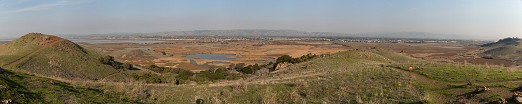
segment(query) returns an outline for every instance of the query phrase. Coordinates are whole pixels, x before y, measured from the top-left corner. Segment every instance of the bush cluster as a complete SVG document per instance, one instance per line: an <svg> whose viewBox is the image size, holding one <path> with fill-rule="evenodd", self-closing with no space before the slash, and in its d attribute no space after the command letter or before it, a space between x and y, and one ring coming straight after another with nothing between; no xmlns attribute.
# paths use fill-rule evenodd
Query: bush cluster
<svg viewBox="0 0 522 104"><path fill-rule="evenodd" d="M274 66L278 64L278 63L282 63L286 62L295 64L296 63L305 62L318 56L316 55L308 54L300 57L294 58L288 55L285 55L278 57L275 63L271 62L267 64L263 64L261 65L257 64L253 65L247 65L243 63L236 64L232 64L227 67L212 68L208 70L197 72L192 72L192 71L179 68L174 68L162 67L154 65L149 66L148 69L158 73L169 74L174 74L175 79L176 77L175 83L178 84L186 83L190 81L199 82L204 82L220 80L228 80L237 79L243 76L240 75L254 74L258 71L264 68L271 70L275 68ZM163 80L161 76L150 74L145 74L143 75L135 75L134 78L138 80L144 80L148 83L167 83L167 81ZM111 65L113 61L113 57L106 57L106 59L100 59L105 63ZM241 73L243 74L237 74L237 72Z"/></svg>
<svg viewBox="0 0 522 104"><path fill-rule="evenodd" d="M103 56L105 57L101 57L100 56L99 61L104 64L109 65L116 69L122 69L133 70L133 68L134 68L132 64L126 63L122 63L115 61L114 57L112 56Z"/></svg>
<svg viewBox="0 0 522 104"><path fill-rule="evenodd" d="M277 64L281 63L286 62L294 64L304 62L314 58L318 56L317 55L309 53L309 54L294 58L288 55L284 55L277 58L276 60L276 64Z"/></svg>
<svg viewBox="0 0 522 104"><path fill-rule="evenodd" d="M246 74L253 74L260 70L260 69L265 68L269 69L270 71L274 71L274 70L277 65L278 64L288 62L286 63L290 63L294 64L303 62L308 61L312 59L317 57L317 55L309 53L309 54L301 56L301 57L294 58L288 55L284 55L277 58L275 63L271 62L261 65L256 64L254 65L250 65L246 66L244 63L234 64L229 65L228 70L235 70L241 73Z"/></svg>
<svg viewBox="0 0 522 104"><path fill-rule="evenodd" d="M269 65L270 64L260 65L257 64L253 65L249 65L245 66L247 65L243 63L238 63L240 64L232 64L228 66L230 67L226 69L231 70L235 70L241 73L246 74L253 74L258 70L262 69L264 67Z"/></svg>
<svg viewBox="0 0 522 104"><path fill-rule="evenodd" d="M203 82L209 81L213 81L227 79L235 79L239 77L239 76L233 73L231 73L223 69L201 71L197 73L193 72L192 71L179 68L175 68L161 67L154 65L152 65L148 67L151 70L158 73L165 73L174 74L176 79L176 83L184 83L188 81Z"/></svg>

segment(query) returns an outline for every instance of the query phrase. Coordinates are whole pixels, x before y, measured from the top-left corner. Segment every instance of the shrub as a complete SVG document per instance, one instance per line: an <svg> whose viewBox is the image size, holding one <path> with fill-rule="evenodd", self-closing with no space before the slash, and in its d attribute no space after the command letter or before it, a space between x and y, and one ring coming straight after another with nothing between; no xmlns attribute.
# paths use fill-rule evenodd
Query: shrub
<svg viewBox="0 0 522 104"><path fill-rule="evenodd" d="M250 65L246 67L238 70L240 71L238 72L241 72L247 74L252 74L256 71L253 69L252 70L252 65Z"/></svg>
<svg viewBox="0 0 522 104"><path fill-rule="evenodd" d="M99 61L104 64L111 65L111 66L115 63L116 63L114 59L114 57L110 56L105 56L100 58L99 57Z"/></svg>
<svg viewBox="0 0 522 104"><path fill-rule="evenodd" d="M123 66L123 68L129 70L133 70L133 65L128 63L125 63Z"/></svg>
<svg viewBox="0 0 522 104"><path fill-rule="evenodd" d="M284 55L282 56L281 56L276 59L276 63L289 62L293 60L294 59L290 56L288 55Z"/></svg>
<svg viewBox="0 0 522 104"><path fill-rule="evenodd" d="M105 57L100 57L98 60L102 63L108 65L109 65L116 69L121 69L123 68L131 70L133 68L132 65L133 64L123 64L116 61L115 62L115 58L111 56L103 56Z"/></svg>
<svg viewBox="0 0 522 104"><path fill-rule="evenodd" d="M204 100L202 99L197 99L196 102L196 104L204 104Z"/></svg>
<svg viewBox="0 0 522 104"><path fill-rule="evenodd" d="M165 71L165 67L160 67L155 65L151 65L150 67L149 65L149 70L151 70L158 73L164 73Z"/></svg>

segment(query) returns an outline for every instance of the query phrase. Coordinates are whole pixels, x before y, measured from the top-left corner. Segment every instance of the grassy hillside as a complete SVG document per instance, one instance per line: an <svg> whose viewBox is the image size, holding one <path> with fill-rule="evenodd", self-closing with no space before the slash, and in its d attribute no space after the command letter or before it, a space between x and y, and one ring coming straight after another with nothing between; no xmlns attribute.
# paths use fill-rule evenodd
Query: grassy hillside
<svg viewBox="0 0 522 104"><path fill-rule="evenodd" d="M484 55L487 55L492 57L495 58L505 59L510 60L517 61L522 59L522 46L518 45L507 45L509 46L504 46L488 50L489 51L484 52Z"/></svg>
<svg viewBox="0 0 522 104"><path fill-rule="evenodd" d="M121 100L126 101L133 100L150 103L194 103L198 102L211 103L350 103L490 103L502 99L509 99L522 82L522 71L504 67L475 65L440 63L417 59L400 53L395 53L378 49L345 51L329 55L321 55L320 57L294 64L288 67L265 74L259 75L245 75L227 80L221 80L203 81L206 83L186 82L175 84L178 80L174 72L178 72L182 69L175 71L157 72L153 70L146 73L142 70L126 70L121 72L101 63L96 59L103 56L88 49L83 48L67 40L46 35L38 34L30 34L19 39L1 46L0 47L9 51L0 51L0 63L4 66L25 72L57 77L66 79L60 82L28 75L9 72L1 73L2 86L7 86L6 93L1 93L1 98L21 99L17 102L46 102L53 103L57 102L90 103L109 103ZM75 80L75 78L86 79L98 79L107 80L107 78L122 79L127 79L132 76L146 81L127 82L91 81ZM229 74L206 71L208 72L188 75L186 79L197 79L199 75L218 76L225 76ZM114 91L122 93L129 98L123 97L105 91ZM489 91L477 91L476 88L488 87ZM93 87L104 89L104 91L88 88ZM75 87L68 84L85 87ZM157 81L161 83L148 83Z"/></svg>
<svg viewBox="0 0 522 104"><path fill-rule="evenodd" d="M378 103L404 103L427 102L424 98L424 93L419 92L419 88L410 83L402 80L408 79L407 75L397 70L392 70L380 66L380 64L389 62L382 56L372 52L362 51L350 51L333 55L325 58L321 58L291 66L279 71L274 72L266 76L253 76L238 80L224 81L209 84L193 85L153 84L121 84L104 86L110 90L115 90L127 93L135 98L154 103L194 103L199 99L207 103L309 103L351 103L356 102L367 103L371 102ZM150 95L151 96L138 96L141 95Z"/></svg>
<svg viewBox="0 0 522 104"><path fill-rule="evenodd" d="M505 38L507 39L502 39L497 42L486 44L481 47L491 48L482 54L483 56L487 56L492 58L496 58L508 60L517 61L522 61L522 43L520 43L521 40L517 38Z"/></svg>
<svg viewBox="0 0 522 104"><path fill-rule="evenodd" d="M119 84L93 84L97 86L104 85L104 89L113 90L125 93L133 98L146 102L159 103L194 103L199 100L208 103L486 103L495 101L500 98L510 98L512 90L517 88L521 81L522 71L494 66L464 65L429 62L409 57L402 54L376 50L355 50L343 52L301 63L276 71L264 76L252 76L237 80L222 81L208 84L191 85L159 84L141 84L137 83ZM480 92L475 92L475 88L488 87L492 91ZM407 71L410 66L414 67L414 71Z"/></svg>
<svg viewBox="0 0 522 104"><path fill-rule="evenodd" d="M109 92L98 89L89 88L72 86L72 85L62 82L45 78L33 76L26 74L22 74L9 71L0 68L0 100L11 100L16 103L50 103L54 104L67 103L104 103L102 104L111 103L136 103L121 94L117 93Z"/></svg>
<svg viewBox="0 0 522 104"><path fill-rule="evenodd" d="M482 47L501 47L511 45L519 45L521 40L522 39L516 38L503 38L505 39L500 39L499 41L491 43L488 43L481 46Z"/></svg>
<svg viewBox="0 0 522 104"><path fill-rule="evenodd" d="M0 47L0 65L6 68L49 76L71 79L88 79L92 80L101 79L114 73L119 71L110 66L102 64L98 59L103 56L89 49L86 49L68 40L59 37L37 33L31 33L1 46Z"/></svg>

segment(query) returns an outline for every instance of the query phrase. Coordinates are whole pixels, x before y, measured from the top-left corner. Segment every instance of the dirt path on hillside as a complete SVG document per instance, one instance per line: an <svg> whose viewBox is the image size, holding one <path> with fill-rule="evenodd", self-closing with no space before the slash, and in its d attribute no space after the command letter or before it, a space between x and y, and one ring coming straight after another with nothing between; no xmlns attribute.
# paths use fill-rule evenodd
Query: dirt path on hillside
<svg viewBox="0 0 522 104"><path fill-rule="evenodd" d="M15 63L19 63L30 58L30 57L43 50L50 47L55 45L63 41L63 39L58 39L60 40L56 40L48 44L46 44L34 51L26 55L25 55L18 59L10 63L4 65L3 67L7 67L11 65L14 65Z"/></svg>
<svg viewBox="0 0 522 104"><path fill-rule="evenodd" d="M421 82L433 85L440 85L440 82L437 81L429 78L425 76L424 76L412 71L409 71L401 69L389 67L389 68L394 69L398 71L406 74L413 80L421 81Z"/></svg>
<svg viewBox="0 0 522 104"><path fill-rule="evenodd" d="M253 77L249 78L245 80L241 80L225 81L214 83L209 84L209 86L228 86L246 84L267 84L282 83L277 81L279 81L295 79L309 77L317 76L325 74L326 73L312 73L310 74L301 74L289 76L270 77L265 78Z"/></svg>

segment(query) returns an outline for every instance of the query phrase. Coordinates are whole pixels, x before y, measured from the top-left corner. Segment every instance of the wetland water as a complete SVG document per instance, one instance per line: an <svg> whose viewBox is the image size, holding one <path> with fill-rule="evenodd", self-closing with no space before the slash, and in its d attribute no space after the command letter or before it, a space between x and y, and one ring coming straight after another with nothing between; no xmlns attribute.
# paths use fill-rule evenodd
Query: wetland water
<svg viewBox="0 0 522 104"><path fill-rule="evenodd" d="M234 60L236 59L234 54L189 54L185 56L185 58L190 59L199 59L216 60ZM191 64L196 66L208 68L208 66L204 64L227 64L225 65L232 64L229 62L224 62L216 61L208 63L201 63L199 64L194 61L195 60L190 60L190 62Z"/></svg>
<svg viewBox="0 0 522 104"><path fill-rule="evenodd" d="M196 66L208 68L208 64L217 65L228 65L233 63L227 62L223 62L227 60L236 60L235 55L233 54L189 54L185 56L186 59L190 59L190 62L191 64ZM195 61L191 59L199 59L214 60L218 60L216 61L214 61L206 63L199 63L199 64ZM273 62L274 60L273 58L269 58L266 60L256 60L259 62ZM224 61L219 61L220 60L224 60Z"/></svg>

